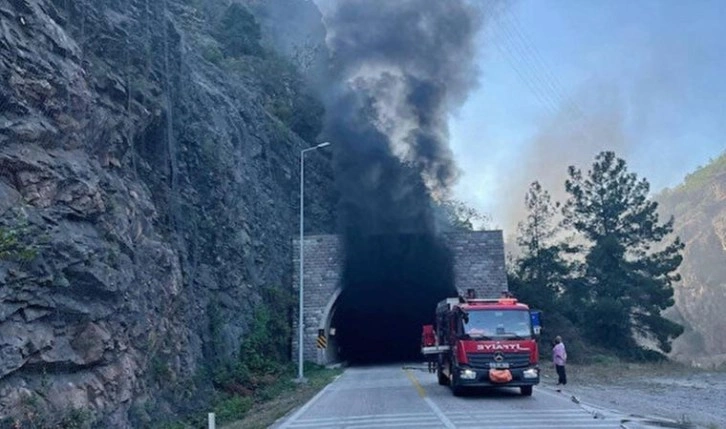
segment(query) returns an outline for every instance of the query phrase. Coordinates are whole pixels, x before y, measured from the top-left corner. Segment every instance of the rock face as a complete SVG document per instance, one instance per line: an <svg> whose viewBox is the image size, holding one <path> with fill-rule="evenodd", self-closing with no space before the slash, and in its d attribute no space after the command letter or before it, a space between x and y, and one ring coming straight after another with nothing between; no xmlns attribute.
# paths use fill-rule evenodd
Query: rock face
<svg viewBox="0 0 726 429"><path fill-rule="evenodd" d="M243 62L234 72L216 66L204 57L211 42L208 25L199 12L182 0L11 0L0 3L0 225L9 230L22 227L37 255L29 260L0 261L0 420L18 411L29 402L62 413L77 407L89 408L99 427L139 427L148 417L149 401L164 401L170 407L194 403L188 392L174 388L197 375L209 354L209 311L222 315L223 354L234 356L249 324L250 308L259 303L263 288L291 284L291 238L297 231L298 150L309 146L264 108L264 87ZM321 151L309 155L306 190L308 230L329 233L334 227L332 177L329 155Z"/></svg>
<svg viewBox="0 0 726 429"><path fill-rule="evenodd" d="M671 316L686 327L685 333L673 343L673 358L689 363L708 366L726 363L726 344L723 340L723 334L726 330L726 319L723 315L726 307L726 154L707 166L688 176L683 184L676 188L665 192L658 197L663 214L675 215L675 231L685 243L684 260L680 270L683 280L675 286L676 307Z"/></svg>

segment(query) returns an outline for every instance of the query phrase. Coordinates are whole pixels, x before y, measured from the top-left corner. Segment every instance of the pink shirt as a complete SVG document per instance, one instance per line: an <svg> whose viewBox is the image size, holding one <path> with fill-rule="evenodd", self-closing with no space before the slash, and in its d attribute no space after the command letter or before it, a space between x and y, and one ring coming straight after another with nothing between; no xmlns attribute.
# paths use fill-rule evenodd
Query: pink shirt
<svg viewBox="0 0 726 429"><path fill-rule="evenodd" d="M564 343L560 342L554 346L553 351L553 360L555 365L559 365L564 366L567 359L567 355Z"/></svg>

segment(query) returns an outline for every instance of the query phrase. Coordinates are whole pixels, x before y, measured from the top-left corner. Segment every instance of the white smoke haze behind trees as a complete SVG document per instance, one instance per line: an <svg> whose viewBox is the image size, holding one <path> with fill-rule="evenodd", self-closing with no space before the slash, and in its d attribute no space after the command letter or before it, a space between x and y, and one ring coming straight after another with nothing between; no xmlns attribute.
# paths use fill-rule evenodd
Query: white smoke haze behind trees
<svg viewBox="0 0 726 429"><path fill-rule="evenodd" d="M512 171L498 197L505 222L501 225L509 237L516 229L516 225L524 216L524 197L528 187L534 181L539 181L552 196L553 200L562 202L565 197L564 183L569 165L587 170L596 155L603 151L613 151L628 162L631 170L651 183L651 192L656 193L665 187L681 181L683 173L677 167L683 160L676 155L684 143L676 140L679 126L683 121L674 116L673 107L684 94L676 74L662 70L652 75L644 70L658 70L657 64L650 59L648 68L642 70L632 82L618 82L614 79L595 79L582 87L554 116L542 120L542 124L521 153L521 166ZM653 82L645 76L654 76Z"/></svg>
<svg viewBox="0 0 726 429"><path fill-rule="evenodd" d="M702 2L697 4L650 2L593 2L586 6L554 2L543 5L515 1L505 16L489 25L479 45L485 56L480 66L483 72L481 88L463 110L464 120L456 120L454 146L463 174L457 189L457 197L491 213L495 224L512 237L524 210L524 196L530 183L536 179L557 199L561 199L567 166L588 167L596 154L603 150L611 150L628 161L631 170L650 181L653 195L666 187L677 185L685 175L721 152L726 123L720 120L726 113L726 87L720 77L726 68L726 57L721 54L726 46L719 22L726 16L726 8L722 2ZM512 46L512 25L515 21L546 66L541 68L533 56ZM531 87L545 93L548 76L553 76L559 90L550 100L543 100ZM528 73L536 77L529 83L517 72ZM568 97L582 114L574 114L567 102ZM512 56L522 61L512 64Z"/></svg>
<svg viewBox="0 0 726 429"><path fill-rule="evenodd" d="M501 189L502 195L499 199L504 216L505 222L501 225L508 234L514 233L518 222L526 216L525 195L530 184L535 181L539 181L543 188L549 192L553 200L562 202L566 196L564 185L568 166L573 165L586 169L592 162L596 154L609 149L626 159L631 146L626 136L623 114L624 109L617 90L606 85L602 85L596 91L589 87L587 92L576 96L568 106L563 108L551 119L546 122L532 139L527 150L522 154L521 165L512 171Z"/></svg>

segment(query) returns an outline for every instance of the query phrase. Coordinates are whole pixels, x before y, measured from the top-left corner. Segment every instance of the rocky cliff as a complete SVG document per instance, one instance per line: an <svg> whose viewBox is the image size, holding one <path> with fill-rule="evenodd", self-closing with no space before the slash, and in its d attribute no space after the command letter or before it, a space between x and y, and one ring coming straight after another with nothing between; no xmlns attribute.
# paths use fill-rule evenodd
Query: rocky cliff
<svg viewBox="0 0 726 429"><path fill-rule="evenodd" d="M205 385L196 375L212 357L235 355L250 323L250 309L263 302L268 290L290 285L291 238L297 231L298 150L310 145L292 130L288 106L294 110L294 88L284 73L270 69L277 63L254 55L239 55L231 62L215 34L214 21L229 3L222 0L205 2L206 11L185 0L1 0L0 5L0 228L25 251L22 257L1 254L0 269L0 420L26 409L52 411L56 419L63 419L77 408L88 408L99 427L141 427L155 409L191 406ZM308 229L319 233L334 230L331 156L319 151L310 156L306 188ZM222 322L213 341L210 331L210 312Z"/></svg>
<svg viewBox="0 0 726 429"><path fill-rule="evenodd" d="M726 319L723 315L726 307L726 154L708 165L689 175L681 185L658 196L662 213L675 216L675 231L686 244L683 263L680 270L683 280L675 286L675 308L669 315L685 325L687 331L673 343L672 357L688 363L709 366L726 363L726 344L723 340L723 334L726 330Z"/></svg>

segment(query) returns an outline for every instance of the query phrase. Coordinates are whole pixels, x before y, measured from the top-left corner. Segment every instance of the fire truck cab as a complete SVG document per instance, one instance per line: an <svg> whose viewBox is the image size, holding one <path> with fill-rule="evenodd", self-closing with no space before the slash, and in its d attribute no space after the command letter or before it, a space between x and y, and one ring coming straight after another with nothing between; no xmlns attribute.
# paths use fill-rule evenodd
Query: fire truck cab
<svg viewBox="0 0 726 429"><path fill-rule="evenodd" d="M539 311L530 311L528 306L510 297L491 299L481 299L456 297L443 300L437 304L434 329L437 344L422 347L422 353L430 360L434 360L439 384L450 386L454 394L459 395L465 387L519 387L522 395L531 396L535 385L539 383L538 347L537 340L540 330Z"/></svg>

